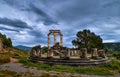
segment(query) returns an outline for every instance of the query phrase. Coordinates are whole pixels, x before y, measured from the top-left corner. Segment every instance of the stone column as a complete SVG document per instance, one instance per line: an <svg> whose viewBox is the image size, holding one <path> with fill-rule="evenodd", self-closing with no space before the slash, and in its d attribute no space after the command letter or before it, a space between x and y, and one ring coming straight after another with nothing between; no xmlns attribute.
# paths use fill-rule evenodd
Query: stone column
<svg viewBox="0 0 120 77"><path fill-rule="evenodd" d="M71 56L73 56L73 50L71 50Z"/></svg>
<svg viewBox="0 0 120 77"><path fill-rule="evenodd" d="M38 50L38 53L37 53L40 58L42 54L41 50Z"/></svg>
<svg viewBox="0 0 120 77"><path fill-rule="evenodd" d="M56 34L52 35L54 36L54 46L57 42L56 37Z"/></svg>
<svg viewBox="0 0 120 77"><path fill-rule="evenodd" d="M50 50L49 52L50 48L50 34L48 34L48 46L47 57L50 57Z"/></svg>
<svg viewBox="0 0 120 77"><path fill-rule="evenodd" d="M76 56L76 50L74 50L74 56Z"/></svg>
<svg viewBox="0 0 120 77"><path fill-rule="evenodd" d="M78 50L78 55L80 55L80 50Z"/></svg>
<svg viewBox="0 0 120 77"><path fill-rule="evenodd" d="M97 48L92 48L91 51L91 58L97 58L98 56Z"/></svg>
<svg viewBox="0 0 120 77"><path fill-rule="evenodd" d="M53 57L53 52L50 48L47 53L47 57L49 58Z"/></svg>
<svg viewBox="0 0 120 77"><path fill-rule="evenodd" d="M82 48L81 51L80 58L87 58L87 48Z"/></svg>
<svg viewBox="0 0 120 77"><path fill-rule="evenodd" d="M105 58L105 50L98 50L98 56L104 58Z"/></svg>
<svg viewBox="0 0 120 77"><path fill-rule="evenodd" d="M70 52L70 56L72 56L72 54L71 50L69 50Z"/></svg>
<svg viewBox="0 0 120 77"><path fill-rule="evenodd" d="M60 34L60 45L63 46L63 36L64 35Z"/></svg>
<svg viewBox="0 0 120 77"><path fill-rule="evenodd" d="M48 49L50 49L50 34L48 34Z"/></svg>
<svg viewBox="0 0 120 77"><path fill-rule="evenodd" d="M70 51L70 49L68 49L68 57L70 57L71 56Z"/></svg>
<svg viewBox="0 0 120 77"><path fill-rule="evenodd" d="M79 50L75 50L78 52L75 54L79 55Z"/></svg>

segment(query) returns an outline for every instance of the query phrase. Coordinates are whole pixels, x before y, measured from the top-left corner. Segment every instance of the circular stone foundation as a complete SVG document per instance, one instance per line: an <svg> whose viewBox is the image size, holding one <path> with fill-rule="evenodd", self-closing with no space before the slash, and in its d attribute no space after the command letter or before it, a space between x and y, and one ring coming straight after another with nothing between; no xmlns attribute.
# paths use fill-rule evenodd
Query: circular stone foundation
<svg viewBox="0 0 120 77"><path fill-rule="evenodd" d="M29 60L33 62L44 63L42 64L56 65L60 65L73 66L87 66L85 67L89 66L93 66L105 64L109 62L110 62L110 60L106 58L90 59L91 58L73 58L65 59L55 58L51 58L39 57L41 58L37 57L30 57Z"/></svg>

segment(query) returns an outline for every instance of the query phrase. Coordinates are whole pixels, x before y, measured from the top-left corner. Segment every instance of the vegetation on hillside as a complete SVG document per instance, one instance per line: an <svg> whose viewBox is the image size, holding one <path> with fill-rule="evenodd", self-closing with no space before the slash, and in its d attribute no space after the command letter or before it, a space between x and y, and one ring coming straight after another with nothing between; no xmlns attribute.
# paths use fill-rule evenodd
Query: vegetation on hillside
<svg viewBox="0 0 120 77"><path fill-rule="evenodd" d="M10 49L12 50L6 49L6 50L4 53L0 53L0 64L9 63L10 62L10 58L14 58L19 60L20 58L26 56L24 57L28 57L28 52L20 51L22 50Z"/></svg>
<svg viewBox="0 0 120 77"><path fill-rule="evenodd" d="M4 49L5 48L8 47L12 47L12 43L11 38L7 38L5 34L4 36L1 32L0 34L0 38L3 44Z"/></svg>
<svg viewBox="0 0 120 77"><path fill-rule="evenodd" d="M114 42L112 43L104 43L104 48L107 49L111 49L113 51L120 51L120 43L118 42Z"/></svg>
<svg viewBox="0 0 120 77"><path fill-rule="evenodd" d="M17 49L12 46L12 42L10 38L7 38L7 36L0 33L0 38L2 42L3 46L3 53L0 53L0 64L11 62L10 61L11 56L13 58L17 58L18 60L21 56L28 55L28 53L26 52L22 52L22 51Z"/></svg>

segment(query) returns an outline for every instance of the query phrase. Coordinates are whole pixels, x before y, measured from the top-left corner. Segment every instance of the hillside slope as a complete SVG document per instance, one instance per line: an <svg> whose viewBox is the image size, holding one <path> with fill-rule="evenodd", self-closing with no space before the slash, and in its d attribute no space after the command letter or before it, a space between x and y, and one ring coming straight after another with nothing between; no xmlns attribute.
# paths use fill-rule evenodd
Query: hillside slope
<svg viewBox="0 0 120 77"><path fill-rule="evenodd" d="M104 48L112 49L114 51L120 51L120 43L118 42L114 42L110 43L104 43Z"/></svg>

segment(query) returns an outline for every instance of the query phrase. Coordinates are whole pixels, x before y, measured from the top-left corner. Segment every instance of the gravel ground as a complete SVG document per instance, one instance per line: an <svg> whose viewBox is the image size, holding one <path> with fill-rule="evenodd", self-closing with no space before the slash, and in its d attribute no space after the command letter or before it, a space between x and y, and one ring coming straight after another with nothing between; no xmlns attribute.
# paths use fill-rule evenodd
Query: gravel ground
<svg viewBox="0 0 120 77"><path fill-rule="evenodd" d="M32 67L28 67L21 65L23 64L17 63L5 63L7 64L0 65L0 70L5 70L16 71L17 73L22 75L23 74L26 72L28 72L32 74L36 77L36 76L40 76L45 73L50 73L52 75L60 75L58 76L63 77L64 74L66 77L71 77L71 76L75 77L73 76L78 77L120 77L120 73L119 75L111 76L104 76L90 75L86 75L78 74L74 74L63 72L47 71L41 70L37 70L36 68ZM26 77L25 75L24 77Z"/></svg>

